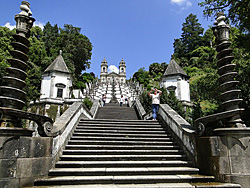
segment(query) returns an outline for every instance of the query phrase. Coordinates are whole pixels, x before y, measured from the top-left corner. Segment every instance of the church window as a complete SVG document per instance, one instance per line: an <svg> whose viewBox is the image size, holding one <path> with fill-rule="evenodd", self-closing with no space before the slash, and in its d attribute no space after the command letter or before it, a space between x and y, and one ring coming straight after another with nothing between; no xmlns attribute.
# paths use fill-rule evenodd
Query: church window
<svg viewBox="0 0 250 188"><path fill-rule="evenodd" d="M59 88L58 88L57 92L57 96L58 98L62 98L63 94L63 89Z"/></svg>
<svg viewBox="0 0 250 188"><path fill-rule="evenodd" d="M105 72L105 67L103 67L103 72Z"/></svg>
<svg viewBox="0 0 250 188"><path fill-rule="evenodd" d="M121 68L121 72L124 72L124 68Z"/></svg>

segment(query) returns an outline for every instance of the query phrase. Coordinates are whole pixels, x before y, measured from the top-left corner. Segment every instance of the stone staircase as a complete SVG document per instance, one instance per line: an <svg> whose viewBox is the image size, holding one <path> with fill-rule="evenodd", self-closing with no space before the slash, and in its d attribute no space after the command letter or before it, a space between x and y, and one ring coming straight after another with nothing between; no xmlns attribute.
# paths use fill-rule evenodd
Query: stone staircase
<svg viewBox="0 0 250 188"><path fill-rule="evenodd" d="M138 118L136 114L136 112L134 108L127 107L127 104L123 104L123 105L121 108L118 103L107 103L104 107L100 108L99 109L96 116L96 119L112 119L129 120L138 120Z"/></svg>
<svg viewBox="0 0 250 188"><path fill-rule="evenodd" d="M214 183L214 177L210 176L199 175L199 169L194 168L183 151L174 141L169 133L162 127L158 121L148 121L138 120L132 108L118 106L118 104L109 104L103 108L100 108L97 117L103 119L87 120L82 119L79 123L64 150L60 160L56 163L55 168L51 169L49 173L49 177L36 180L35 186L44 187L50 187L105 188L170 188L190 188L213 188L217 187L230 188L241 187L233 184Z"/></svg>

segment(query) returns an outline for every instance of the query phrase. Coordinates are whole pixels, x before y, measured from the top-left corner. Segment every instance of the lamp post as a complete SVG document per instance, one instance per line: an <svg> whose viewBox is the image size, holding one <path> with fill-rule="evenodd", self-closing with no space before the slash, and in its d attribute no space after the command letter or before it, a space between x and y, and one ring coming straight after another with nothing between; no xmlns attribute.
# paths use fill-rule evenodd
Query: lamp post
<svg viewBox="0 0 250 188"><path fill-rule="evenodd" d="M230 47L231 44L229 36L230 32L230 26L225 23L225 18L223 11L217 14L216 20L214 23L213 32L216 38L216 51L218 52L216 57L218 61L217 62L218 71L217 72L220 76L218 80L220 85L219 89L220 91L219 100L220 98L221 103L219 107L220 112L215 114L210 115L196 119L194 125L196 129L200 136L204 134L212 134L208 131L211 130L216 134L221 134L220 131L224 132L227 130L232 130L232 129L240 131L240 128L246 129L246 126L239 115L245 110L238 105L244 100L239 97L241 93L241 90L236 88L239 82L235 79L238 74L234 69L236 65L231 63L234 58L231 54L233 50ZM223 126L215 126L215 122L219 122L217 121L221 121Z"/></svg>
<svg viewBox="0 0 250 188"><path fill-rule="evenodd" d="M11 66L7 68L8 75L4 76L3 79L4 85L0 87L1 94L0 95L0 106L3 107L20 110L25 106L25 102L26 94L23 90L25 86L25 80L27 76L26 72L27 66L29 46L30 44L28 39L30 35L30 30L35 20L34 18L30 17L32 14L30 10L30 5L27 1L23 1L20 7L21 11L19 14L15 15L16 27L16 33L17 34L13 35L15 42L10 43L14 48L14 50L8 50L13 57L13 58L7 60ZM21 123L19 118L14 117L9 114L3 114L0 119L1 127L12 127L10 126L18 127L22 127Z"/></svg>
<svg viewBox="0 0 250 188"><path fill-rule="evenodd" d="M30 5L27 1L23 1L20 7L21 11L19 14L15 15L16 27L16 34L12 37L16 40L10 44L14 47L14 50L9 50L10 54L12 55L12 59L7 59L11 66L7 68L8 75L4 76L3 79L4 85L0 87L0 136L5 135L32 136L32 133L34 130L27 129L22 127L21 119L28 119L34 121L38 124L38 131L41 136L48 136L52 130L52 126L53 122L51 118L32 113L26 112L22 110L25 105L26 99L26 93L22 90L26 86L25 81L27 75L26 71L27 67L29 46L30 44L28 39L30 35L30 30L35 20L35 19L31 17L32 13L30 9Z"/></svg>
<svg viewBox="0 0 250 188"><path fill-rule="evenodd" d="M236 111L236 112L226 123L226 127L246 127L240 117L240 111L239 104L244 100L239 98L240 93L241 95L241 90L236 87L239 82L234 78L239 74L233 70L236 65L231 63L234 58L231 54L233 50L229 48L231 44L229 37L230 30L230 26L225 23L226 16L225 18L223 11L217 14L217 18L214 24L213 31L216 38L216 42L217 46L216 49L218 53L217 58L218 73L220 76L219 80L220 84L220 93L221 91L220 98L221 102L220 108L222 112Z"/></svg>

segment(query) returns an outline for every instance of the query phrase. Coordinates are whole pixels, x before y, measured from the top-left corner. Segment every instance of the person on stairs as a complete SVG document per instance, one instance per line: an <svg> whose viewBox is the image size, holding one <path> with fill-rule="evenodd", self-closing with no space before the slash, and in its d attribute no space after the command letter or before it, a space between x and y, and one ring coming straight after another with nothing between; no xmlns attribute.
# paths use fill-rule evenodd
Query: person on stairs
<svg viewBox="0 0 250 188"><path fill-rule="evenodd" d="M149 97L152 97L152 112L153 120L156 120L157 116L157 113L159 108L160 100L160 96L162 93L161 91L156 88L152 88L148 94ZM151 93L154 91L154 92L152 95Z"/></svg>
<svg viewBox="0 0 250 188"><path fill-rule="evenodd" d="M106 99L106 95L104 94L102 95L103 107L105 106Z"/></svg>
<svg viewBox="0 0 250 188"><path fill-rule="evenodd" d="M120 103L121 108L122 107L124 102L123 94L122 96L121 94Z"/></svg>

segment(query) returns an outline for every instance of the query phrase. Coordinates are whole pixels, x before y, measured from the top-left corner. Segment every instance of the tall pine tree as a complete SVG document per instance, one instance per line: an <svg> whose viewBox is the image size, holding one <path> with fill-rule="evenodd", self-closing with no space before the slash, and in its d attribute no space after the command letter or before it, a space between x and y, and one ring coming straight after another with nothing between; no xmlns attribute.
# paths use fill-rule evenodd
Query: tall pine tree
<svg viewBox="0 0 250 188"><path fill-rule="evenodd" d="M190 53L198 47L202 45L202 35L204 30L201 26L201 25L198 21L197 16L193 14L190 14L185 20L185 21L182 25L182 31L181 38L179 39L175 39L174 44L174 56L179 59L182 66L187 66L189 61L191 57L191 55Z"/></svg>

